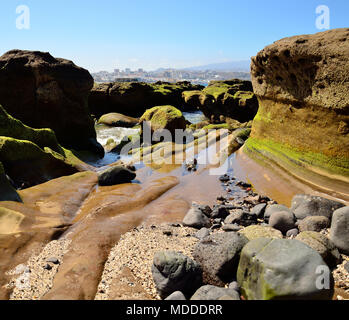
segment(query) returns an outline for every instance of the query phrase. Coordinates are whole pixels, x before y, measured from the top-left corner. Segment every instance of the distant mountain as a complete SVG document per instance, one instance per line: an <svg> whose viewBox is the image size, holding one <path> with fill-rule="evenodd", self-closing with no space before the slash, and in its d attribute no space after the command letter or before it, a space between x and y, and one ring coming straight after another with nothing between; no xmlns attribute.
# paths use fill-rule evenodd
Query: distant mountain
<svg viewBox="0 0 349 320"><path fill-rule="evenodd" d="M185 68L182 70L195 71L199 71L212 70L216 71L237 72L250 72L250 60L244 60L240 61L230 61L228 62L211 64L200 66Z"/></svg>

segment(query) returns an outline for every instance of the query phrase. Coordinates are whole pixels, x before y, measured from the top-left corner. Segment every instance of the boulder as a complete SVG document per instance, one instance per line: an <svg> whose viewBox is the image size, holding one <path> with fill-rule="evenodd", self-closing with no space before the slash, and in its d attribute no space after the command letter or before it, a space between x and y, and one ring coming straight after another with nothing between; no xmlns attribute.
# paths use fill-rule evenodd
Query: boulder
<svg viewBox="0 0 349 320"><path fill-rule="evenodd" d="M330 221L327 217L321 216L309 216L304 219L300 221L298 227L301 232L304 231L312 231L319 232L324 229L328 228L330 225Z"/></svg>
<svg viewBox="0 0 349 320"><path fill-rule="evenodd" d="M187 213L183 220L183 225L185 226L194 228L198 229L205 228L203 227L209 228L211 224L209 219L199 208L193 207Z"/></svg>
<svg viewBox="0 0 349 320"><path fill-rule="evenodd" d="M163 251L155 253L152 268L152 273L154 282L157 290L161 298L166 298L177 291L181 291L186 296L191 296L202 283L202 271L199 265L194 261L188 257L180 253L172 251Z"/></svg>
<svg viewBox="0 0 349 320"><path fill-rule="evenodd" d="M147 110L142 116L139 121L140 124L142 124L142 131L145 124L148 128L150 125L150 130L152 134L157 131L160 135L164 129L169 131L172 135L170 141L174 141L175 135L175 130L177 129L186 130L186 121L180 110L179 110L172 106L168 105L163 106L157 106Z"/></svg>
<svg viewBox="0 0 349 320"><path fill-rule="evenodd" d="M93 85L93 79L88 71L77 66L73 62L63 59L53 57L47 52L12 50L0 57L0 102L12 116L30 126L36 128L49 128L54 130L58 140L63 146L79 150L90 150L103 156L104 152L103 148L97 143L94 122L89 113L87 101L89 93Z"/></svg>
<svg viewBox="0 0 349 320"><path fill-rule="evenodd" d="M299 240L318 252L331 269L341 263L341 256L338 250L332 242L324 235L317 232L311 231L304 231L297 235L296 240Z"/></svg>
<svg viewBox="0 0 349 320"><path fill-rule="evenodd" d="M252 208L251 213L255 214L258 217L256 218L263 219L264 217L264 213L267 206L267 204L266 203L262 203L260 204L259 204L253 207L253 210Z"/></svg>
<svg viewBox="0 0 349 320"><path fill-rule="evenodd" d="M236 120L242 123L252 120L258 111L258 102L256 97L253 92L251 82L237 79L231 79L233 80L217 81L211 81L209 85L199 94L192 96L186 100L192 104L199 103L198 107L211 122L222 122L222 117L226 121L231 119Z"/></svg>
<svg viewBox="0 0 349 320"><path fill-rule="evenodd" d="M241 288L242 295L249 300L294 300L313 299L318 300L322 299L329 300L333 297L333 279L329 269L318 252L298 240L258 238L249 242L242 250L237 275L237 279ZM330 278L329 289L323 288L316 288L319 281L319 267L323 271L327 271Z"/></svg>
<svg viewBox="0 0 349 320"><path fill-rule="evenodd" d="M12 184L17 188L29 187L58 177L72 174L80 171L89 170L92 168L81 161L70 151L60 146L57 140L54 132L50 129L35 129L28 126L8 114L0 104L0 161L2 162L5 172L10 178Z"/></svg>
<svg viewBox="0 0 349 320"><path fill-rule="evenodd" d="M284 235L285 234L290 230L295 228L295 221L296 221L295 217L293 213L288 211L281 211L277 212L273 212L269 219L269 223L270 227L274 228L281 231Z"/></svg>
<svg viewBox="0 0 349 320"><path fill-rule="evenodd" d="M220 232L214 233L197 243L194 249L193 254L194 259L200 264L203 270L205 284L220 285L231 282L235 278L241 250L248 241L244 236L234 232L227 232L223 233Z"/></svg>
<svg viewBox="0 0 349 320"><path fill-rule="evenodd" d="M63 176L74 174L80 171L78 167L74 165L66 154L60 154L47 147L42 149L31 141L14 139L14 138L0 136L0 159L5 169L6 174L12 179L17 189L18 188L26 188L38 184L43 183L49 180ZM72 159L75 156L71 155Z"/></svg>
<svg viewBox="0 0 349 320"><path fill-rule="evenodd" d="M284 205L275 204L273 205L268 205L265 210L264 217L265 222L269 223L269 219L272 214L272 213L276 212L285 211L292 213L292 211Z"/></svg>
<svg viewBox="0 0 349 320"><path fill-rule="evenodd" d="M333 214L330 232L330 238L334 244L339 250L341 252L349 256L349 208L348 206L336 210Z"/></svg>
<svg viewBox="0 0 349 320"><path fill-rule="evenodd" d="M286 38L275 42L265 48L252 58L251 73L253 88L259 102L259 110L254 120L251 137L244 146L245 151L254 155L258 154L270 161L274 161L297 176L310 177L316 173L331 178L336 174L335 181L346 181L346 184L336 183L336 191L348 190L349 164L349 121L348 117L349 107L349 84L347 71L349 67L349 40L348 42L349 28L331 30L311 35L303 35Z"/></svg>
<svg viewBox="0 0 349 320"><path fill-rule="evenodd" d="M263 237L266 238L271 238L275 239L282 238L284 237L280 231L268 226L254 225L247 227L240 231L239 232L239 233L244 235L249 241L259 238Z"/></svg>
<svg viewBox="0 0 349 320"><path fill-rule="evenodd" d="M236 290L229 288L223 288L210 285L207 285L200 287L191 298L190 300L196 301L205 300L212 300L210 301L218 300L222 300L223 296L225 298L229 297L230 299L228 300L240 300L240 296L238 292ZM224 299L227 300L229 299Z"/></svg>
<svg viewBox="0 0 349 320"><path fill-rule="evenodd" d="M306 195L296 195L292 200L292 205L291 209L294 213L297 219L300 220L304 219L309 216L324 216L331 220L332 215L335 210L344 206L345 205L339 202L316 196Z"/></svg>
<svg viewBox="0 0 349 320"><path fill-rule="evenodd" d="M224 221L225 224L235 224L246 227L257 223L257 216L249 212L247 212L239 209L229 215Z"/></svg>
<svg viewBox="0 0 349 320"><path fill-rule="evenodd" d="M104 114L117 112L134 117L140 117L146 110L155 106L164 105L172 105L182 110L184 103L182 96L183 91L201 90L204 87L199 85L194 85L189 82L183 82L172 83L158 82L153 84L141 82L120 82L95 84L89 96L89 108L94 115L99 118Z"/></svg>
<svg viewBox="0 0 349 320"><path fill-rule="evenodd" d="M211 218L216 219L214 218L218 218L225 219L228 215L229 217L230 212L229 210L230 210L229 206L221 205L218 206L213 208L212 212L210 214Z"/></svg>
<svg viewBox="0 0 349 320"><path fill-rule="evenodd" d="M130 128L135 126L138 124L139 120L138 118L129 117L119 113L109 113L104 115L98 120L98 124L103 124L108 126L119 127L123 127Z"/></svg>
<svg viewBox="0 0 349 320"><path fill-rule="evenodd" d="M136 178L136 174L132 171L122 166L114 166L112 167L107 169L99 173L98 178L98 182L100 186L109 186L126 183L129 183Z"/></svg>

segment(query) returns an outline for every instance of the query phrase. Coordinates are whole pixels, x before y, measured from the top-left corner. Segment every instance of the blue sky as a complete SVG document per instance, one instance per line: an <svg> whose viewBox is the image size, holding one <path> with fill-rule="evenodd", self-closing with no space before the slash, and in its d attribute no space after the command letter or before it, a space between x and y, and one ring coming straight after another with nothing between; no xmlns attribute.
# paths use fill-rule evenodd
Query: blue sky
<svg viewBox="0 0 349 320"><path fill-rule="evenodd" d="M265 46L281 38L294 35L318 32L315 25L316 15L315 8L320 5L326 5L330 8L331 28L349 27L349 0L343 0L213 0L47 0L0 0L0 55L13 48L34 50L49 51L53 56L67 58L92 71L109 70L128 67L135 68L141 67L150 70L160 67L185 67L234 60L247 60ZM24 4L30 8L30 30L20 30L16 29L16 6Z"/></svg>

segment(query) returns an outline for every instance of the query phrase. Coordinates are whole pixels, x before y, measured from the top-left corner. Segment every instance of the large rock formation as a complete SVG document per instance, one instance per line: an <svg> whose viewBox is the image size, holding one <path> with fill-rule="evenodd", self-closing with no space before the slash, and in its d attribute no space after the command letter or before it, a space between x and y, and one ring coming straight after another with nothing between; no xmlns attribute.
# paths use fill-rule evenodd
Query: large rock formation
<svg viewBox="0 0 349 320"><path fill-rule="evenodd" d="M183 97L185 109L200 109L209 120L214 123L228 121L231 119L237 120L240 122L247 122L253 119L258 110L258 102L256 97L252 91L252 85L250 81L245 81L237 79L231 79L233 80L219 81L211 81L207 87L201 91L195 91L183 92Z"/></svg>
<svg viewBox="0 0 349 320"><path fill-rule="evenodd" d="M89 97L89 106L92 113L98 118L104 114L116 112L119 113L134 117L139 117L149 108L160 105L172 105L181 109L183 105L182 92L190 90L200 90L204 87L197 85L193 85L189 82L178 82L174 84L163 82L158 82L154 84L150 84L142 82L115 82L113 83L107 83L95 84Z"/></svg>
<svg viewBox="0 0 349 320"><path fill-rule="evenodd" d="M327 176L336 175L337 179L348 181L349 173L349 29L337 29L311 35L297 36L283 39L268 46L252 58L251 68L253 88L259 100L259 111L254 120L251 136L246 145L245 150L254 151L276 161L284 166L296 166L312 170Z"/></svg>
<svg viewBox="0 0 349 320"><path fill-rule="evenodd" d="M5 193L0 197L4 200L19 200L11 189L5 175L6 173L11 179L13 184L18 188L23 188L45 182L51 179L89 169L89 166L84 163L74 156L72 152L60 146L52 129L34 129L25 125L20 121L10 116L0 105L0 160L3 165L4 171L2 177L3 190Z"/></svg>
<svg viewBox="0 0 349 320"><path fill-rule="evenodd" d="M93 84L93 79L87 70L78 67L71 61L53 57L48 53L33 51L12 50L0 57L0 102L11 115L29 125L36 128L50 128L54 130L60 143L64 146L78 150L91 150L103 154L103 148L97 143L93 120L89 114L87 102L88 96Z"/></svg>
<svg viewBox="0 0 349 320"><path fill-rule="evenodd" d="M164 130L168 130L169 133L171 133L171 140L164 140L168 141L172 141L174 138L176 129L186 130L186 122L184 117L181 111L174 107L170 105L166 105L164 106L157 106L147 110L142 116L139 121L142 125L142 132L145 125L152 134L156 132L159 138Z"/></svg>

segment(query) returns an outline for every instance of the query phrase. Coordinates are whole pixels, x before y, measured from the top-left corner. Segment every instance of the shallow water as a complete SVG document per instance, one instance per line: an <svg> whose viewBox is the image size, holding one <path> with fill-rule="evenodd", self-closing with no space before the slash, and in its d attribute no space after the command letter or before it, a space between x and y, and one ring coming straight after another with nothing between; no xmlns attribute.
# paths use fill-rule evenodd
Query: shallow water
<svg viewBox="0 0 349 320"><path fill-rule="evenodd" d="M186 117L184 118L193 124L196 124L205 120L207 119L201 111L196 111L194 112L183 112L183 116Z"/></svg>
<svg viewBox="0 0 349 320"><path fill-rule="evenodd" d="M137 173L137 179L144 183L155 178L162 178L168 176L176 176L182 181L183 177L188 175L192 179L196 180L196 187L195 183L190 184L192 188L190 193L195 194L195 188L202 188L204 184L206 188L207 193L210 189L207 185L211 184L217 189L217 184L213 182L221 175L228 172L243 181L249 182L253 185L255 192L266 195L280 203L290 206L292 197L297 194L302 193L317 195L339 200L347 201L346 198L336 196L325 188L318 188L296 178L286 171L276 166L269 163L262 164L247 156L241 149L237 152L229 157L223 165L215 169L212 168L203 174L203 178L198 179L197 176L202 175L199 171L206 167L200 163L205 163L205 157L212 157L215 153L214 147L210 147L194 155L199 163L198 172L194 175L186 170L184 164L176 164L159 166L152 164L136 163ZM97 139L104 146L110 137L119 144L123 137L137 133L138 129L111 127L96 125ZM132 160L132 156L125 155L121 155L114 153L106 153L104 158L93 163L97 167L105 166L120 160L127 162ZM183 113L185 118L192 123L197 123L204 120L205 118L201 111ZM191 197L195 201L205 200L205 196L201 195L198 197ZM183 187L181 182L176 189ZM182 189L183 193L190 190ZM215 196L218 193L211 190ZM219 192L224 193L221 187ZM185 199L190 200L190 196Z"/></svg>

